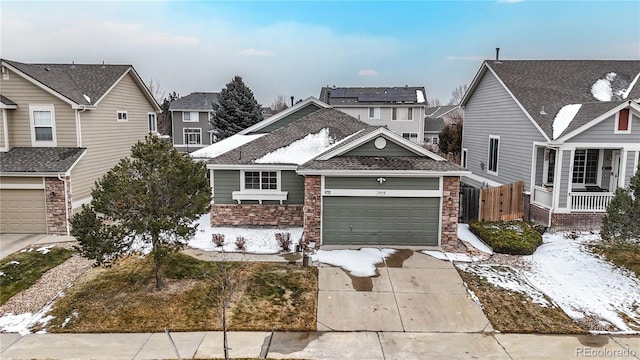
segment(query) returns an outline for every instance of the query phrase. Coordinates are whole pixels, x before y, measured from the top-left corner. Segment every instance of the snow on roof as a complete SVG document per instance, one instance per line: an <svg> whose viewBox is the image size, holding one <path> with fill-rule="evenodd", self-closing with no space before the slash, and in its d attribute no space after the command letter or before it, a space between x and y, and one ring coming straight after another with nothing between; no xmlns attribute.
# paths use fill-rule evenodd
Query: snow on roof
<svg viewBox="0 0 640 360"><path fill-rule="evenodd" d="M303 138L295 141L286 146L277 149L255 160L255 163L272 164L278 163L293 164L302 164L312 159L333 144L335 140L330 135L328 128L323 128L317 133L313 134L309 134Z"/></svg>
<svg viewBox="0 0 640 360"><path fill-rule="evenodd" d="M564 131L569 125L574 118L577 113L581 108L582 104L570 104L562 107L559 111L554 119L552 127L553 127L553 139L557 139Z"/></svg>
<svg viewBox="0 0 640 360"><path fill-rule="evenodd" d="M622 98L625 99L629 96L629 94L637 82L640 77L640 73L638 73L630 84L628 88L622 92Z"/></svg>
<svg viewBox="0 0 640 360"><path fill-rule="evenodd" d="M236 134L213 144L193 152L190 155L195 158L214 158L247 143L267 134L262 134L242 135Z"/></svg>
<svg viewBox="0 0 640 360"><path fill-rule="evenodd" d="M624 76L620 76L614 72L608 72L603 79L598 79L592 86L591 91L592 95L599 101L604 101L621 100L626 99L638 80L640 74L637 74L633 80L629 81L631 79Z"/></svg>
<svg viewBox="0 0 640 360"><path fill-rule="evenodd" d="M425 102L425 98L424 93L420 90L416 90L417 103L423 103Z"/></svg>

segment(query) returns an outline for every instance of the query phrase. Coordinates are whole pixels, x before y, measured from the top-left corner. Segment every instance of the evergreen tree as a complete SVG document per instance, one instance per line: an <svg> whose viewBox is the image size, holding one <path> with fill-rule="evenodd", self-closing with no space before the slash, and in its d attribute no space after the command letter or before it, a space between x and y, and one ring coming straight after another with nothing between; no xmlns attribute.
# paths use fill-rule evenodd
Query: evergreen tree
<svg viewBox="0 0 640 360"><path fill-rule="evenodd" d="M164 98L160 106L162 111L158 118L158 131L160 134L173 136L172 135L171 113L169 109L170 103L178 99L181 96L174 91Z"/></svg>
<svg viewBox="0 0 640 360"><path fill-rule="evenodd" d="M455 155L459 154L461 152L462 140L462 122L458 122L444 127L442 131L439 134L439 141L438 145L441 152L447 154L451 153Z"/></svg>
<svg viewBox="0 0 640 360"><path fill-rule="evenodd" d="M71 234L79 240L78 249L82 256L96 261L96 265L108 265L131 251L133 246L140 243L150 246L155 268L155 287L158 291L165 286L161 267L163 259L167 253L178 250L184 246L186 240L194 235L196 230L193 222L208 210L211 198L211 189L206 176L206 167L204 163L192 161L189 157L181 154L173 147L170 141L160 139L155 136L149 136L146 140L133 145L130 158L123 159L97 182L92 190L92 201L87 205L83 205L82 210L71 218Z"/></svg>
<svg viewBox="0 0 640 360"><path fill-rule="evenodd" d="M235 76L220 93L217 103L213 106L214 114L211 119L211 124L218 138L221 139L228 137L262 120L261 106L256 100L251 89L246 86L240 76Z"/></svg>
<svg viewBox="0 0 640 360"><path fill-rule="evenodd" d="M604 240L626 241L634 239L640 242L640 163L635 174L630 181L630 185L628 189L618 188L607 208L607 213L603 219L601 229L601 235Z"/></svg>

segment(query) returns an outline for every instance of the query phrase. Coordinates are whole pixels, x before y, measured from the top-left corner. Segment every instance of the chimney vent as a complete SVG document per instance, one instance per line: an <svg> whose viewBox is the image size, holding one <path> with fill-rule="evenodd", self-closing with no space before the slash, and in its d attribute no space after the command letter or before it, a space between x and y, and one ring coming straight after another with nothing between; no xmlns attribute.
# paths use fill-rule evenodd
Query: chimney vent
<svg viewBox="0 0 640 360"><path fill-rule="evenodd" d="M495 63L499 64L500 63L501 63L499 59L499 55L500 49L498 46L496 49L496 56Z"/></svg>
<svg viewBox="0 0 640 360"><path fill-rule="evenodd" d="M291 101L291 106L294 106L294 96L292 96L290 97Z"/></svg>

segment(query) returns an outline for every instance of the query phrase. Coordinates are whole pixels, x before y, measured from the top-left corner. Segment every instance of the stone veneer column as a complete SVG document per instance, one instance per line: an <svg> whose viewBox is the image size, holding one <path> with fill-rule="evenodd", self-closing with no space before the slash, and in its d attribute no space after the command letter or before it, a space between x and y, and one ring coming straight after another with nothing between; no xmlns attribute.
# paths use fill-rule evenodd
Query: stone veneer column
<svg viewBox="0 0 640 360"><path fill-rule="evenodd" d="M457 233L457 228L459 212L459 200L460 178L456 177L445 176L443 180L443 196L442 200L443 204L442 209L441 246L445 251L454 250L459 247L459 243Z"/></svg>
<svg viewBox="0 0 640 360"><path fill-rule="evenodd" d="M54 177L46 177L45 180L46 217L48 234L63 235L68 235L68 231L67 227L68 223L68 216L71 216L71 190L70 177L63 177L64 181ZM67 182L67 186L65 190L65 180Z"/></svg>
<svg viewBox="0 0 640 360"><path fill-rule="evenodd" d="M321 214L321 203L322 199L321 192L321 177L316 175L311 176L307 175L304 180L305 189L304 196L304 205L303 209L304 217L304 234L303 241L308 244L311 240L316 242L316 248L320 246Z"/></svg>

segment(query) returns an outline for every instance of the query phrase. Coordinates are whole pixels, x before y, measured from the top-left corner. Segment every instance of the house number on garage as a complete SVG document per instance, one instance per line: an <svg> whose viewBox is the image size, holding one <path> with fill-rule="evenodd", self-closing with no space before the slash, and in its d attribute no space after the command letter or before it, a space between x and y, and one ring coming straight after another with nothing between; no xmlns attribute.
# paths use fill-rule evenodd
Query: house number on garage
<svg viewBox="0 0 640 360"><path fill-rule="evenodd" d="M325 190L325 195L331 195L331 190Z"/></svg>
<svg viewBox="0 0 640 360"><path fill-rule="evenodd" d="M377 191L377 196L384 196L386 195L386 191Z"/></svg>

